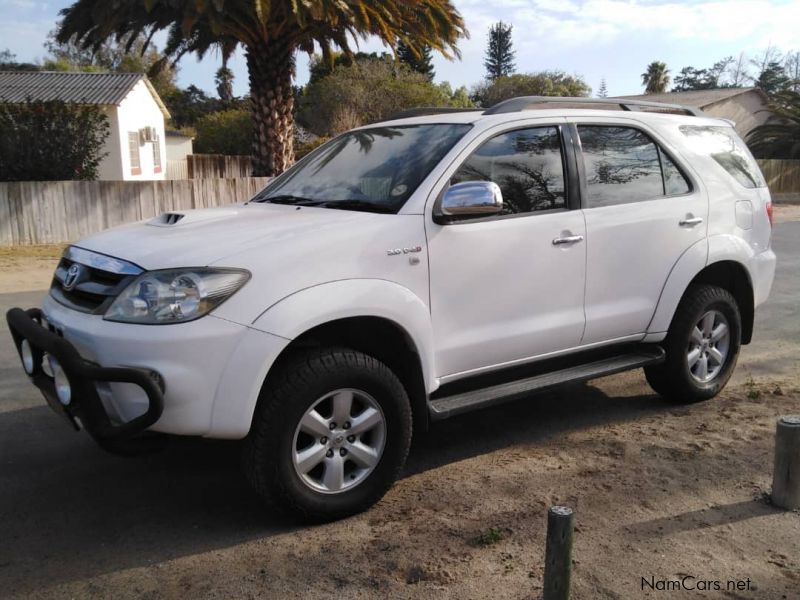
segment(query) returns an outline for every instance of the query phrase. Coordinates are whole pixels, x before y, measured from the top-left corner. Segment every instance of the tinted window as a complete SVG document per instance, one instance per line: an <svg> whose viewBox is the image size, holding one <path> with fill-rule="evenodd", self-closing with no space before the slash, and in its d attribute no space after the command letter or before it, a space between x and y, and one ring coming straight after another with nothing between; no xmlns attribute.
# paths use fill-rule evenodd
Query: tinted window
<svg viewBox="0 0 800 600"><path fill-rule="evenodd" d="M690 184L671 159L659 148L664 181L664 191L667 196L686 194L691 190Z"/></svg>
<svg viewBox="0 0 800 600"><path fill-rule="evenodd" d="M578 126L585 166L588 196L585 203L588 208L635 202L665 195L658 150L655 144L643 133L635 129L624 127L596 126Z"/></svg>
<svg viewBox="0 0 800 600"><path fill-rule="evenodd" d="M467 181L493 181L499 185L503 194L504 214L524 213L566 207L564 174L559 133L556 127L541 127L513 131L498 135L486 142L467 159L452 178L452 184Z"/></svg>
<svg viewBox="0 0 800 600"><path fill-rule="evenodd" d="M744 144L731 127L717 126L681 126L680 131L688 138L691 149L698 153L710 155L721 166L737 181L746 188L766 187L766 183L757 164Z"/></svg>
<svg viewBox="0 0 800 600"><path fill-rule="evenodd" d="M340 136L313 153L267 187L254 200L322 206L336 208L338 204L342 208L395 212L400 209L421 182L471 126L462 124L434 124L410 126L378 127L351 131Z"/></svg>

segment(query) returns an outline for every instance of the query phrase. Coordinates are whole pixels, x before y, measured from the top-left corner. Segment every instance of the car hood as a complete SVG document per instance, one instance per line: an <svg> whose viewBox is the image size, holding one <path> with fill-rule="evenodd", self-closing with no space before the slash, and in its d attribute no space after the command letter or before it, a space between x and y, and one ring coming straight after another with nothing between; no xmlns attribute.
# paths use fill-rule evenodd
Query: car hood
<svg viewBox="0 0 800 600"><path fill-rule="evenodd" d="M222 261L226 258L266 244L291 244L296 241L339 231L356 231L380 215L372 213L313 207L302 207L261 203L250 203L225 207L171 212L152 219L113 228L81 240L76 246L129 261L147 270L189 266L205 266Z"/></svg>

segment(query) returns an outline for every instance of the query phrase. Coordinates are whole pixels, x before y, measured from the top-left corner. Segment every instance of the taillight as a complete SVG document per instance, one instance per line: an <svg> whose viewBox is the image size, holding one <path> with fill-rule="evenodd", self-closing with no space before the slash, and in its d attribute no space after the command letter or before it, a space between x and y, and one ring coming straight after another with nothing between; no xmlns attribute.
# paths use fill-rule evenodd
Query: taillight
<svg viewBox="0 0 800 600"><path fill-rule="evenodd" d="M766 210L769 221L771 228L773 225L773 206L772 202L767 202L766 205Z"/></svg>

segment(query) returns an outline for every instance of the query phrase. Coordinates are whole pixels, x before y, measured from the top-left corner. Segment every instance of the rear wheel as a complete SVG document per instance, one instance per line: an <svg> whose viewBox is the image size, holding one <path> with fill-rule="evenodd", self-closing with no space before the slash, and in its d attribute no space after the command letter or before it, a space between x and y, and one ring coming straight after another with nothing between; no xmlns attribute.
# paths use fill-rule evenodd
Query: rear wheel
<svg viewBox="0 0 800 600"><path fill-rule="evenodd" d="M693 285L688 289L677 310L663 345L666 352L665 363L644 368L646 377L653 390L672 401L686 403L701 401L714 397L723 389L734 370L741 344L741 318L735 298L724 288L708 285Z"/></svg>
<svg viewBox="0 0 800 600"><path fill-rule="evenodd" d="M330 520L344 517L364 510L379 500L397 478L407 456L411 437L411 408L404 387L386 365L367 355L347 349L323 349L299 355L281 366L279 376L265 385L245 450L245 471L254 488L264 499L305 519Z"/></svg>

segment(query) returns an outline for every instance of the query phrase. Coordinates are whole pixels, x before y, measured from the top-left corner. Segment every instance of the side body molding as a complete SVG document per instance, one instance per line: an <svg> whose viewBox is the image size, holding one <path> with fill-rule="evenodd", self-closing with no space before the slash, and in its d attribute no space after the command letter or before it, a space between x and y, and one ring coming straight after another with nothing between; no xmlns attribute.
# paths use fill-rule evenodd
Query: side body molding
<svg viewBox="0 0 800 600"><path fill-rule="evenodd" d="M322 284L302 290L284 298L269 308L256 319L250 327L289 339L294 339L309 330L324 323L351 317L380 317L393 322L406 332L419 354L426 388L429 393L438 387L436 376L430 310L424 301L409 289L394 282L378 279L346 279Z"/></svg>

